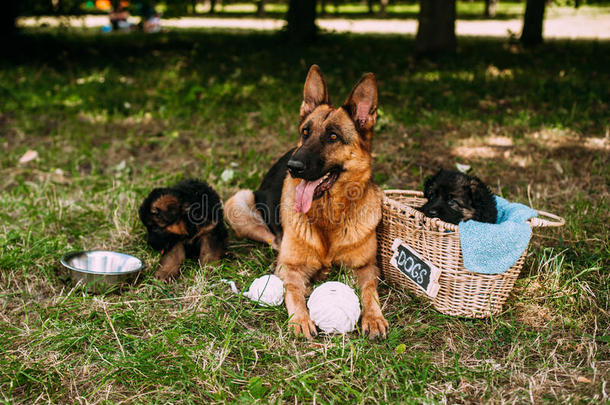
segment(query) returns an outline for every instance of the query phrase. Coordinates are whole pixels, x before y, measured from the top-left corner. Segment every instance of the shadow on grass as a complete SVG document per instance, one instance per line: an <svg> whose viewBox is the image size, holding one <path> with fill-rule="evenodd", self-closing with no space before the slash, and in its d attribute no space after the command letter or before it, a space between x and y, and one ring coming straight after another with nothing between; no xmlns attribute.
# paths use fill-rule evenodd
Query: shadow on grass
<svg viewBox="0 0 610 405"><path fill-rule="evenodd" d="M512 120L523 120L531 125L550 124L572 127L582 133L601 132L607 123L607 86L610 43L591 41L550 41L536 50L525 50L499 39L461 38L458 53L432 62L415 59L413 39L405 36L323 35L310 47L292 46L277 35L264 33L237 33L217 31L176 31L158 35L79 35L23 34L13 43L0 64L5 68L18 65L28 69L27 83L34 79L39 86L45 86L45 75L58 76L56 87L71 84L85 73L98 72L149 76L138 81L154 88L157 96L168 97L186 113L198 111L197 101L220 85L220 94L212 94L217 100L236 104L257 103L263 98L276 100L288 98L295 105L307 68L313 63L319 64L329 79L332 94L344 95L363 72L372 71L377 74L380 85L382 109L393 113L393 118L407 124L421 122L423 114L433 120L435 114L464 117L473 115L502 124ZM9 96L3 101L8 109L27 102L12 82L14 70L3 73L2 92ZM171 72L183 79L165 93L157 85L161 75ZM83 99L82 108L99 108L109 101L103 94L90 105ZM114 94L115 103L123 104Z"/></svg>

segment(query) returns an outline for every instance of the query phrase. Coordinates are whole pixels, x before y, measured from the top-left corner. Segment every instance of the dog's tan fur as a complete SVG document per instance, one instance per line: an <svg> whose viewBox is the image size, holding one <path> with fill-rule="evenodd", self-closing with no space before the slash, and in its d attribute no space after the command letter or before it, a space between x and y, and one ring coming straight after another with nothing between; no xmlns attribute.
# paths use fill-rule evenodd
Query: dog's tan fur
<svg viewBox="0 0 610 405"><path fill-rule="evenodd" d="M321 281L326 278L332 265L343 265L354 269L360 286L363 310L362 315L362 330L372 338L386 336L389 322L382 316L377 289L379 272L376 262L376 228L381 218L382 191L371 180L371 141L377 116L377 85L373 74L366 74L354 88L342 108L334 108L330 105L326 83L318 67L314 65L310 70L304 88L304 96L300 112L300 133L306 123L312 136L323 136L329 127L339 128L345 142L336 142L324 148L323 153L328 166L339 164L343 169L335 184L318 199L313 201L311 208L305 215L294 210L295 189L301 180L287 175L284 181L281 197L281 221L283 230L276 273L285 283L285 301L293 331L310 339L317 333L306 307L305 298L311 280ZM243 235L259 241L269 241L270 232L261 220L243 221L244 216L257 216L252 198L241 191L228 201L225 207L228 219L238 235ZM231 216L242 219L238 223L231 220Z"/></svg>

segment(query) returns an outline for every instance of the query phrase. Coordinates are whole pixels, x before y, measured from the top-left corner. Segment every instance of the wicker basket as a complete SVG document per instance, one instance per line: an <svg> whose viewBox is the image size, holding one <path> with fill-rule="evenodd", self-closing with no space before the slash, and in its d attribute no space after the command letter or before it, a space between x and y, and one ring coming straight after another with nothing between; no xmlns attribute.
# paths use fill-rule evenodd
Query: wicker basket
<svg viewBox="0 0 610 405"><path fill-rule="evenodd" d="M474 273L468 271L464 268L460 243L458 226L444 222L436 218L429 218L412 207L421 207L426 201L423 197L423 193L418 191L387 190L383 205L383 217L377 231L378 239L378 260L382 274L387 281L429 299L435 309L444 314L474 318L483 318L500 312L522 268L527 250L523 254L514 266L504 273L491 275ZM394 253L392 246L397 237L412 248L421 258L442 270L438 281L440 288L436 296L432 299L422 291L413 281L391 264L390 260ZM542 211L538 211L539 216L527 221L533 227L562 226L565 222L561 217Z"/></svg>

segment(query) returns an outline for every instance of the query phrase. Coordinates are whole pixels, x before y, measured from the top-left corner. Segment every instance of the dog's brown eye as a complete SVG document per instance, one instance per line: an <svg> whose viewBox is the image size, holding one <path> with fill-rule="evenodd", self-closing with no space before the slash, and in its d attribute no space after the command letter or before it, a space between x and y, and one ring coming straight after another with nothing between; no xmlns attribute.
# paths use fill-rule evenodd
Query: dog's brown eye
<svg viewBox="0 0 610 405"><path fill-rule="evenodd" d="M333 142L337 140L338 139L338 135L334 133L331 133L329 136L330 141Z"/></svg>
<svg viewBox="0 0 610 405"><path fill-rule="evenodd" d="M305 140L309 135L309 130L308 128L304 128L302 131L302 135Z"/></svg>

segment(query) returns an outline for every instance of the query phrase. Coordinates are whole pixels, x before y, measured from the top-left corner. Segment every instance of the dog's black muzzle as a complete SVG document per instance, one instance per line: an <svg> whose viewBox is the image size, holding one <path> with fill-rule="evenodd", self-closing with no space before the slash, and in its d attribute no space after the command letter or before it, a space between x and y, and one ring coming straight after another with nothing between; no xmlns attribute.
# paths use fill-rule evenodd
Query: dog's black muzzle
<svg viewBox="0 0 610 405"><path fill-rule="evenodd" d="M457 224L461 221L462 217L461 213L455 211L447 206L445 202L441 199L437 199L435 200L429 201L419 209L428 217L433 218L440 218L447 222L458 225Z"/></svg>
<svg viewBox="0 0 610 405"><path fill-rule="evenodd" d="M293 178L299 178L310 181L316 180L325 175L324 168L325 164L324 160L320 157L319 152L303 146L298 148L287 163L288 171Z"/></svg>

